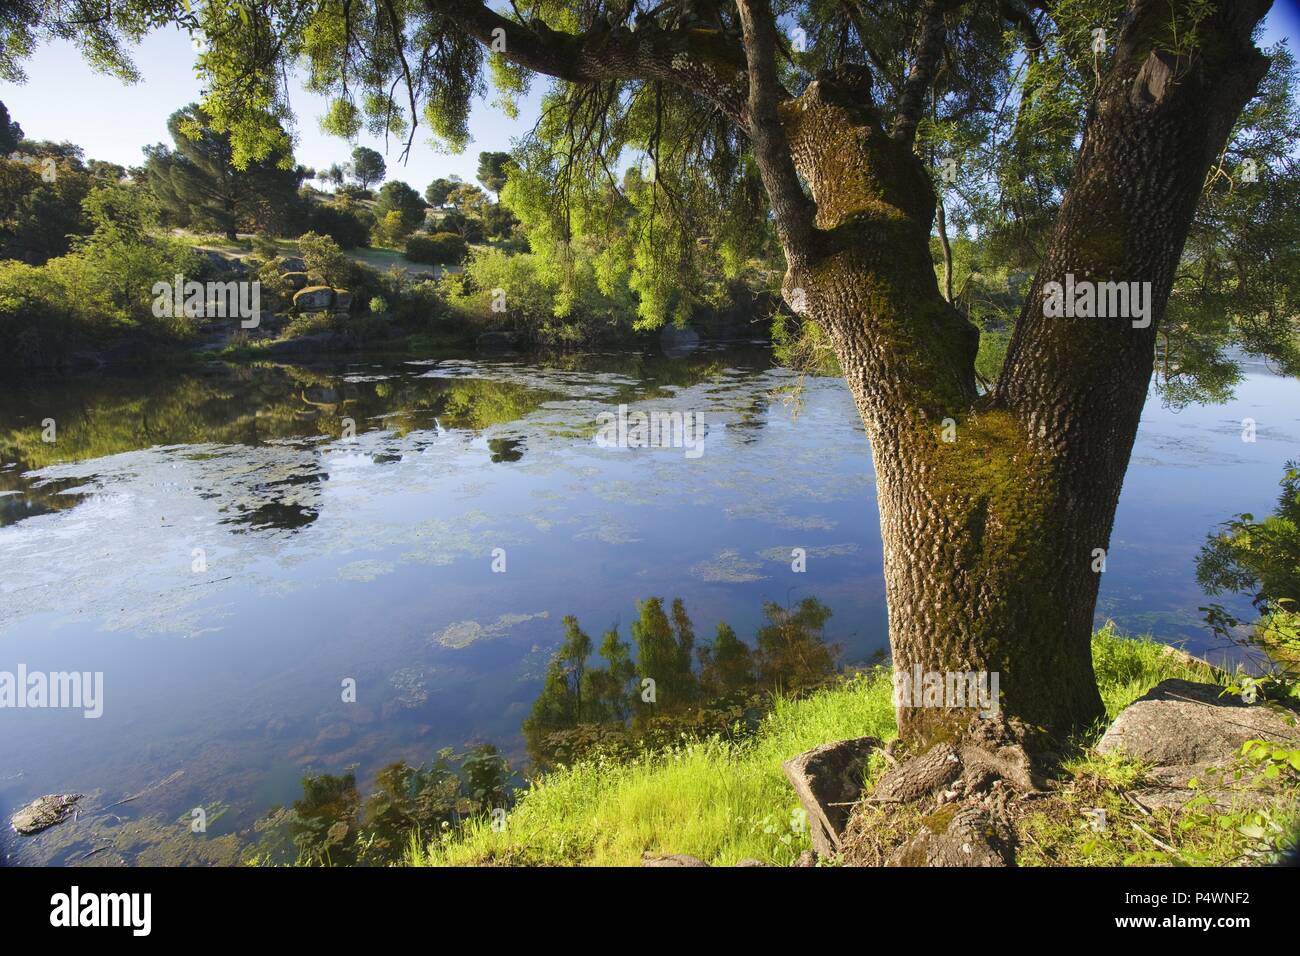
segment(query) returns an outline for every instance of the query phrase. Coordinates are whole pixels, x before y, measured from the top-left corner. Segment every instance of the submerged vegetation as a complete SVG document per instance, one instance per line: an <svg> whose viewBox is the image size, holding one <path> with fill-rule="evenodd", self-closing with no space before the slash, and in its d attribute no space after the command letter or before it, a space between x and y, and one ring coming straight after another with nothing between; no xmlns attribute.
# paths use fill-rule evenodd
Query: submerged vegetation
<svg viewBox="0 0 1300 956"><path fill-rule="evenodd" d="M825 677L813 688L750 687L754 712L725 728L681 720L671 732L614 740L590 734L583 755L535 767L524 782L492 745L477 745L460 757L445 749L423 768L397 763L378 773L372 795L363 798L353 775L308 777L301 800L268 816L253 861L265 864L293 860L306 865L639 865L644 854L689 854L717 866L749 860L790 866L811 846L805 817L780 765L792 756L830 741L869 735L888 742L897 736L890 668L878 665ZM1235 865L1269 861L1300 834L1300 768L1284 758L1277 766L1282 788L1268 803L1229 810L1215 807L1209 796L1149 812L1125 795L1145 783L1149 768L1134 759L1093 750L1101 727L1064 754L1057 788L1019 819L1019 865ZM1093 656L1109 719L1163 680L1173 678L1218 683L1227 691L1234 677L1153 641L1123 637L1109 623L1093 637ZM557 720L557 711L612 715L621 702L629 715L638 705L601 686L621 675L632 685L637 668L617 649L616 631L604 638L609 669L588 669L574 684L577 655L592 648L572 618L567 618L565 638L529 721ZM661 601L644 601L634 634L648 625L670 653L681 653L680 634ZM1244 752L1229 773L1272 758L1268 753ZM882 759L869 764L862 782L867 791L886 765ZM1110 819L1105 840L1091 823L1100 810ZM655 723L633 719L631 727L652 728ZM584 703L578 704L578 686L589 689ZM706 684L703 670L693 677L698 688Z"/></svg>
<svg viewBox="0 0 1300 956"><path fill-rule="evenodd" d="M597 757L544 773L519 795L504 827L478 817L434 840L414 840L403 862L413 865L638 865L644 852L688 853L714 865L733 865L746 858L788 866L810 845L795 796L781 770L783 760L827 741L867 735L889 740L896 736L889 670L875 668L840 678L835 685L798 698L778 693L752 735L733 740L717 735L690 740L625 761ZM1122 794L1143 778L1141 765L1099 756L1084 742L1064 766L1065 776L1055 811L1026 818L1024 849L1017 861L1024 865L1098 865L1196 862L1212 866L1253 861L1264 843L1288 840L1300 823L1300 773L1288 769L1289 789L1280 804L1293 809L1212 814L1203 806L1160 812L1154 820L1125 801ZM1109 717L1164 679L1179 678L1205 681L1212 676L1207 667L1168 653L1166 645L1123 637L1108 626L1097 633L1092 648ZM1118 840L1098 840L1082 810L1102 801L1116 813ZM1127 825L1131 816L1157 832L1170 849L1162 850ZM1267 816L1265 836L1260 829L1260 814Z"/></svg>

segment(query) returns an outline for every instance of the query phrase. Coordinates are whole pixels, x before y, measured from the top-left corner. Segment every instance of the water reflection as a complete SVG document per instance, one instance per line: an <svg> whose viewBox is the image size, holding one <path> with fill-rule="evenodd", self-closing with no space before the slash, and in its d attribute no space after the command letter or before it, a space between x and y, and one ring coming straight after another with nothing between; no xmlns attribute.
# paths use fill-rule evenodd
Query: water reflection
<svg viewBox="0 0 1300 956"><path fill-rule="evenodd" d="M0 387L0 669L104 671L104 718L27 710L0 714L0 815L48 792L84 792L82 818L20 842L0 832L0 853L20 862L234 863L263 837L285 831L283 853L295 858L305 846L266 813L304 799L303 777L352 777L360 819L385 767L425 768L444 747L457 775L460 755L490 741L513 771L634 738L647 726L747 727L773 685L798 682L771 669L757 636L775 623L765 604L795 612L810 595L836 611L821 627L821 643L840 646L840 664L866 663L886 644L880 544L869 450L848 390L838 380L807 378L796 406L781 394L797 381L759 351L696 351L684 358L588 354L541 366L512 361L372 359L309 368L273 366ZM1230 513L1273 506L1279 465L1294 454L1300 427L1297 383L1254 375L1243 384L1238 405L1175 413L1149 405L1118 516L1098 613L1199 650L1206 639L1193 563L1207 529ZM594 441L598 414L619 406L701 412L709 425L704 456L688 460L679 449L604 449ZM640 621L646 595L666 596L659 609L682 655L672 595L690 612L695 686L638 669L639 640L660 632ZM536 742L521 729L554 682L554 658L567 639L566 614L593 643L583 703L538 713ZM1235 423L1248 414L1260 422L1258 444L1242 445ZM655 678L660 710L644 711L642 677ZM189 831L194 808L204 808L211 825L203 835ZM391 789L417 781L450 778L394 772ZM356 680L356 704L339 699L342 680ZM57 441L42 441L44 420L56 421ZM792 569L794 548L806 555L806 572ZM347 803L346 787L320 795Z"/></svg>

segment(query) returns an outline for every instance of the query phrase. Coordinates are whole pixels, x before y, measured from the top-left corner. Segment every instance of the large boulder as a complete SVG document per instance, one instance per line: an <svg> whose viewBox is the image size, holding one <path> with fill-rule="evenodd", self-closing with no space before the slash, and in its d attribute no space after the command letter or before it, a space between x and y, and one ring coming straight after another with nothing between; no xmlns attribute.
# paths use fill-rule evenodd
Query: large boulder
<svg viewBox="0 0 1300 956"><path fill-rule="evenodd" d="M20 835L33 835L63 822L73 811L76 805L82 798L82 794L49 794L36 799L13 815L11 819L11 827Z"/></svg>
<svg viewBox="0 0 1300 956"><path fill-rule="evenodd" d="M881 740L871 737L862 737L825 744L784 761L782 768L806 812L814 849L820 856L833 856L841 850L841 840L853 806L862 796L864 776L871 753L882 746Z"/></svg>
<svg viewBox="0 0 1300 956"><path fill-rule="evenodd" d="M334 289L334 310L336 314L345 314L349 312L353 303L353 293L347 290L339 289Z"/></svg>
<svg viewBox="0 0 1300 956"><path fill-rule="evenodd" d="M298 291L304 289L310 285L309 275L305 272L299 271L281 273L282 277L285 281L293 290Z"/></svg>
<svg viewBox="0 0 1300 956"><path fill-rule="evenodd" d="M1107 730L1096 748L1102 753L1119 752L1153 765L1147 775L1156 785L1134 795L1147 806L1181 804L1197 793L1189 787L1193 777L1200 781L1200 788L1222 804L1234 804L1251 793L1230 783L1227 771L1238 761L1243 743L1254 738L1293 747L1300 746L1300 732L1296 714L1275 705L1247 704L1238 697L1223 695L1220 685L1169 678L1123 710ZM1215 793L1219 783L1232 793Z"/></svg>
<svg viewBox="0 0 1300 956"><path fill-rule="evenodd" d="M248 267L239 257L229 256L215 250L200 250L199 254L203 260L207 273L219 277L231 276L236 277L242 277L248 273Z"/></svg>
<svg viewBox="0 0 1300 956"><path fill-rule="evenodd" d="M306 266L304 260L300 257L285 257L277 261L277 269L279 273L284 274L295 272L306 272Z"/></svg>
<svg viewBox="0 0 1300 956"><path fill-rule="evenodd" d="M708 867L708 864L696 857L685 854L653 854L648 851L642 854L642 867Z"/></svg>
<svg viewBox="0 0 1300 956"><path fill-rule="evenodd" d="M293 297L293 305L295 310L299 312L306 312L325 311L331 309L334 301L334 291L330 286L309 286L296 292Z"/></svg>

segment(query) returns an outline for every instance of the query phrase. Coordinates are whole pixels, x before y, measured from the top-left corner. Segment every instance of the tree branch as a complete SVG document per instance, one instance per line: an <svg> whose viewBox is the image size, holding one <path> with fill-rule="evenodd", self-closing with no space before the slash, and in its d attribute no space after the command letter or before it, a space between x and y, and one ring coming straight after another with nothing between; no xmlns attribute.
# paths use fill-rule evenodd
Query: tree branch
<svg viewBox="0 0 1300 956"><path fill-rule="evenodd" d="M775 19L768 0L737 0L748 67L748 128L758 166L772 205L778 233L791 265L807 257L813 225L814 205L804 193L781 123L777 107L786 96L778 81L775 57L778 40Z"/></svg>
<svg viewBox="0 0 1300 956"><path fill-rule="evenodd" d="M919 34L910 71L901 93L891 135L896 140L910 144L914 140L917 126L924 111L928 92L936 71L945 40L944 12L954 4L949 0L926 0L922 8Z"/></svg>
<svg viewBox="0 0 1300 956"><path fill-rule="evenodd" d="M687 88L708 98L742 128L747 128L745 56L739 45L722 30L697 28L665 30L644 26L634 32L626 28L594 29L580 35L556 31L537 19L524 24L500 15L478 0L424 0L428 8L453 19L484 45L526 69L575 83L615 80L661 81Z"/></svg>

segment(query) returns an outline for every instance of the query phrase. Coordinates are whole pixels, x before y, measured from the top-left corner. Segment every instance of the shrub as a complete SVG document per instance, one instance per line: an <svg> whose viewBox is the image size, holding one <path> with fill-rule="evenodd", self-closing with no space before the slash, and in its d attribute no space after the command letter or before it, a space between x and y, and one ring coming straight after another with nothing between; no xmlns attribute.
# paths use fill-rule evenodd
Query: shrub
<svg viewBox="0 0 1300 956"><path fill-rule="evenodd" d="M307 227L309 231L332 238L341 248L346 249L367 246L374 218L368 210L351 203L312 203L307 214Z"/></svg>
<svg viewBox="0 0 1300 956"><path fill-rule="evenodd" d="M452 233L436 233L429 236L420 235L412 236L407 240L404 255L409 261L438 265L459 264L464 261L468 251L468 246L464 239Z"/></svg>
<svg viewBox="0 0 1300 956"><path fill-rule="evenodd" d="M406 226L400 212L394 210L386 213L374 226L371 233L373 242L377 245L395 247L400 246L412 230Z"/></svg>
<svg viewBox="0 0 1300 956"><path fill-rule="evenodd" d="M351 262L343 253L338 242L329 236L309 231L298 238L298 244L309 276L333 287L344 288L350 275Z"/></svg>

